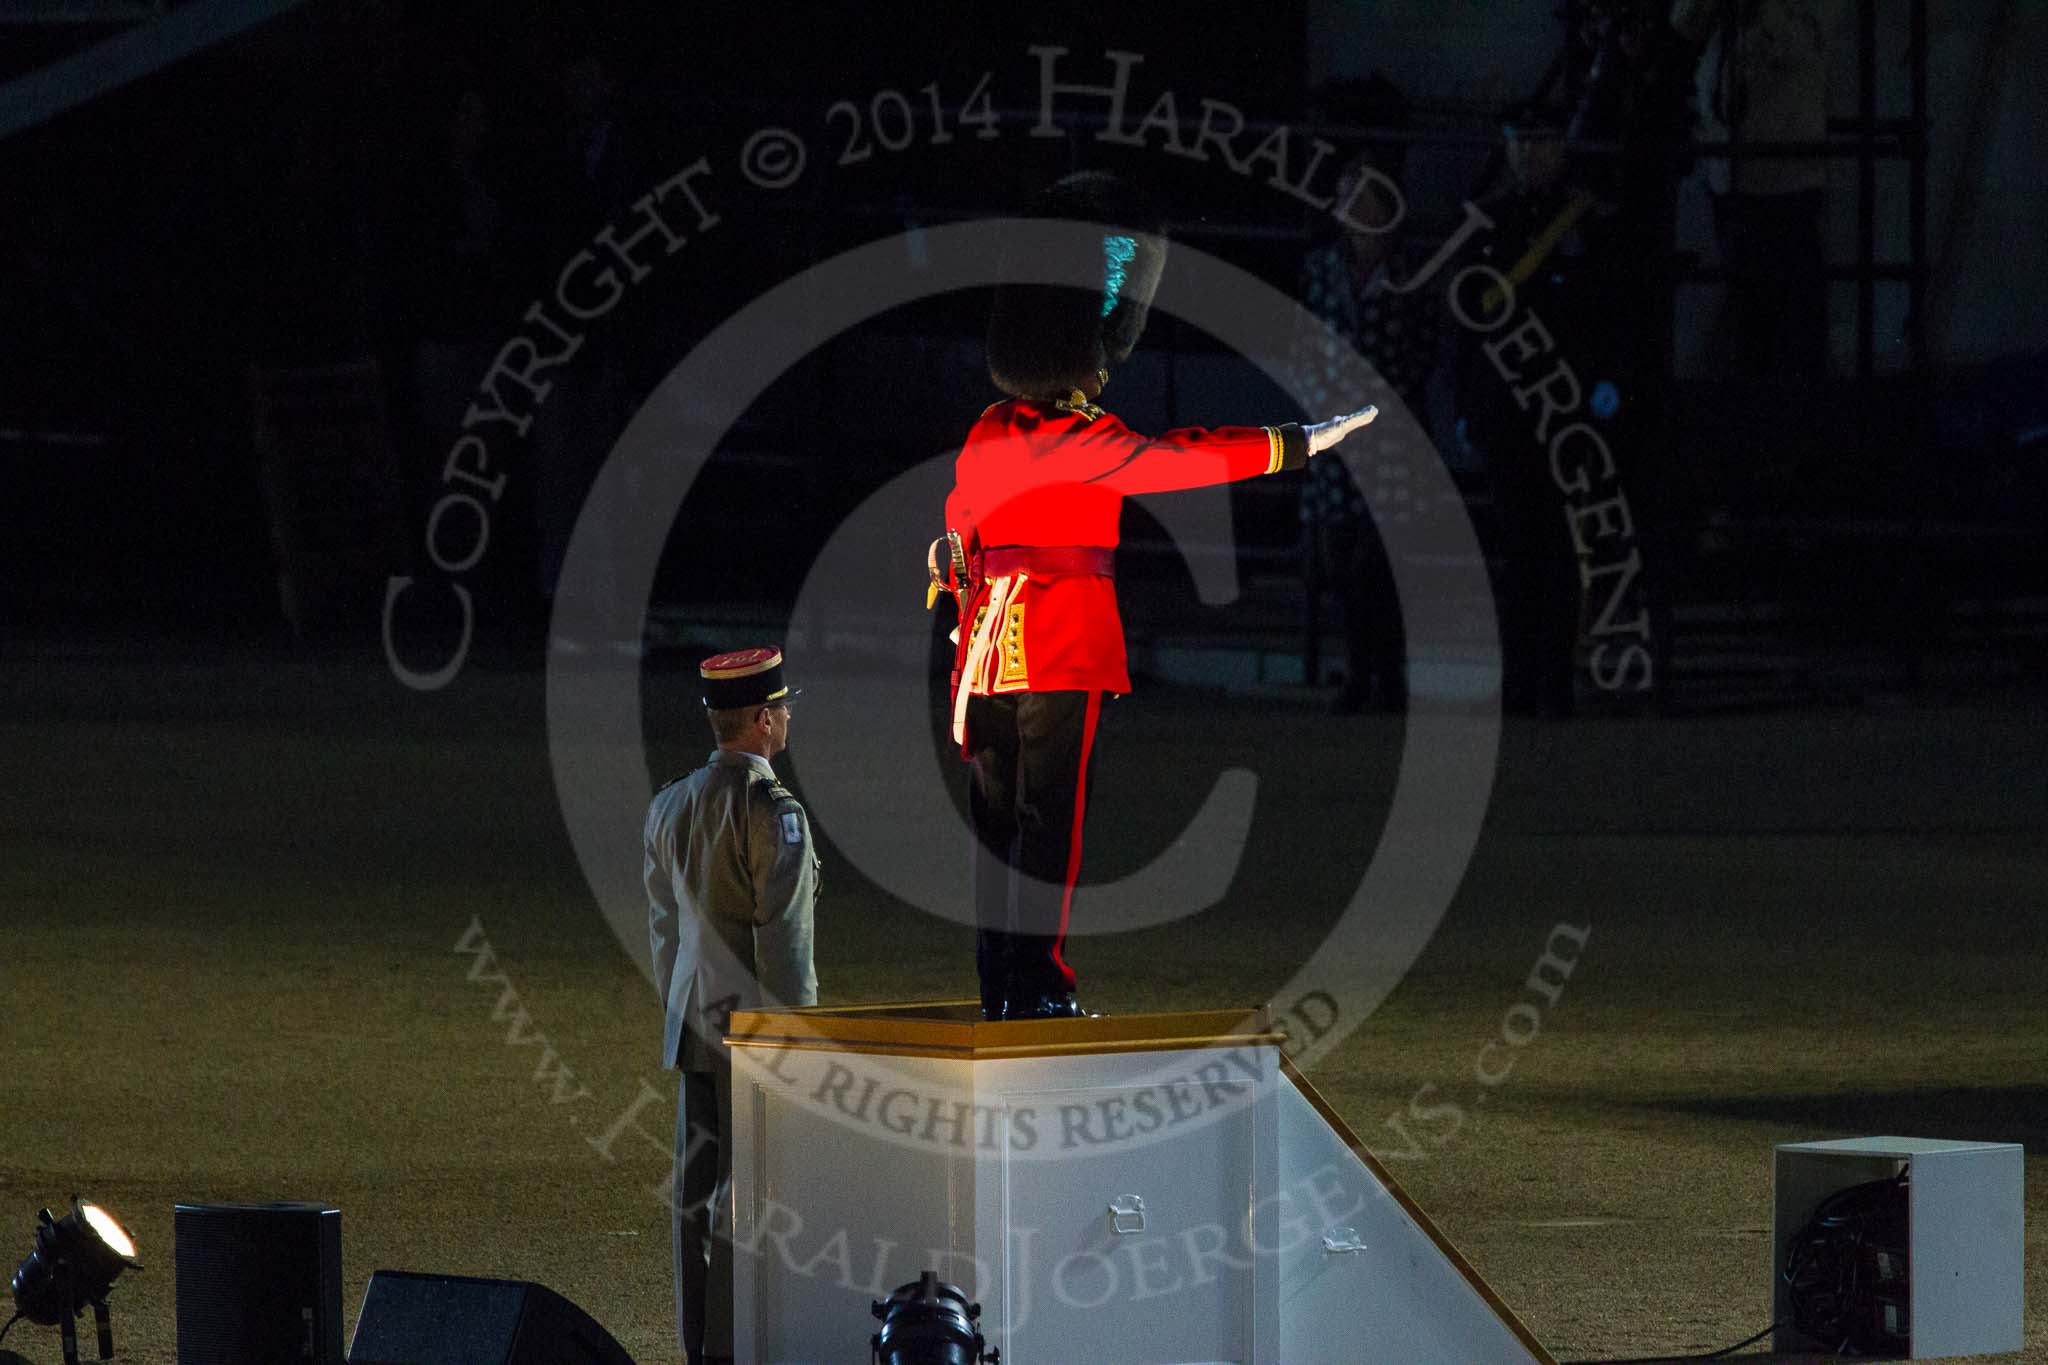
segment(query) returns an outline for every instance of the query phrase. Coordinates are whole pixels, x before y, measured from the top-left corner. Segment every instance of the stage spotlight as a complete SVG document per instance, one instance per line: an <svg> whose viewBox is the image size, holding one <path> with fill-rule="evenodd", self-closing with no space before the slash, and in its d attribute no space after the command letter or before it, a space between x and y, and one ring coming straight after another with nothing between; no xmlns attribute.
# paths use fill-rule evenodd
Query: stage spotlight
<svg viewBox="0 0 2048 1365"><path fill-rule="evenodd" d="M0 1331L0 1338L22 1317L41 1326L60 1326L65 1365L79 1365L75 1322L89 1303L95 1311L99 1360L112 1359L113 1345L109 1313L105 1299L115 1279L126 1268L140 1269L132 1239L102 1207L73 1195L70 1213L56 1220L47 1207L39 1212L34 1248L11 1277L16 1313Z"/></svg>
<svg viewBox="0 0 2048 1365"><path fill-rule="evenodd" d="M885 1300L873 1302L871 1313L882 1322L880 1330L870 1339L872 1365L999 1365L1000 1352L985 1348L985 1340L975 1325L981 1310L955 1286L939 1282L936 1273L927 1269L918 1282L902 1285Z"/></svg>

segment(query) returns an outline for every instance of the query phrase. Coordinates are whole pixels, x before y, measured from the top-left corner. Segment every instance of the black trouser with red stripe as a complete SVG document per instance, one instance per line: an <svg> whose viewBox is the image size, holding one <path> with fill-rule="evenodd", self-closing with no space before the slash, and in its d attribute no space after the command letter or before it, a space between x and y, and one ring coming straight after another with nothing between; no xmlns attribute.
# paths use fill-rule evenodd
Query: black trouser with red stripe
<svg viewBox="0 0 2048 1365"><path fill-rule="evenodd" d="M1004 1002L1071 995L1076 977L1062 955L1074 887L1079 872L1089 768L1103 694L1099 691L1059 691L969 697L965 721L970 761L969 806L975 832L974 885L977 920L977 963L985 1017L997 1018Z"/></svg>

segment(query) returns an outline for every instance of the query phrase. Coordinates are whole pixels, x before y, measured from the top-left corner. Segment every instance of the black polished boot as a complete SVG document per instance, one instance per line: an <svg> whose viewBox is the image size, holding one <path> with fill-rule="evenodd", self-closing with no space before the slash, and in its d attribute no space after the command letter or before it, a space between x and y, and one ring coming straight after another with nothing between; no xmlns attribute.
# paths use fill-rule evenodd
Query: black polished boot
<svg viewBox="0 0 2048 1365"><path fill-rule="evenodd" d="M1081 1017L1085 1014L1071 992L1046 992L1006 998L1003 1004L1002 1018L1007 1021L1038 1019Z"/></svg>

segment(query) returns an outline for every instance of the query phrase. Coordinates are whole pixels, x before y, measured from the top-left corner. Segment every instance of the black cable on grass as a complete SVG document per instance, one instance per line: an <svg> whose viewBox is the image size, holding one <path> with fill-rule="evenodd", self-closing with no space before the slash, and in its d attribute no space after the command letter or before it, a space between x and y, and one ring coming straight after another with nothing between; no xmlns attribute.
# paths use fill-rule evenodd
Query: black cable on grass
<svg viewBox="0 0 2048 1365"><path fill-rule="evenodd" d="M1720 1359L1761 1340L1780 1325L1774 1322L1745 1340L1706 1353L1647 1356L1630 1358L1608 1358L1563 1362L1562 1365L1664 1365L1668 1362L1711 1360Z"/></svg>

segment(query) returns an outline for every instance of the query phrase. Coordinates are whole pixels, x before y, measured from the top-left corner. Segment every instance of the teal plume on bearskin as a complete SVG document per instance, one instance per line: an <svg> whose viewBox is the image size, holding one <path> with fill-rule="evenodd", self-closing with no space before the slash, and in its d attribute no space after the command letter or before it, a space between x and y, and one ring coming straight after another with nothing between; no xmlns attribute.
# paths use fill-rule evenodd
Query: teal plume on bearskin
<svg viewBox="0 0 2048 1365"><path fill-rule="evenodd" d="M1024 234L1012 243L995 296L987 343L988 370L997 388L1018 398L1059 399L1078 389L1092 397L1102 387L1099 373L1125 360L1141 337L1165 261L1168 239L1156 210L1128 183L1108 171L1083 171L1066 176L1039 194L1024 217L1035 219L1065 219L1100 225L1102 233L1091 245L1085 240L1039 240ZM1050 272L1061 278L1098 280L1094 289L1012 282L1029 274Z"/></svg>

